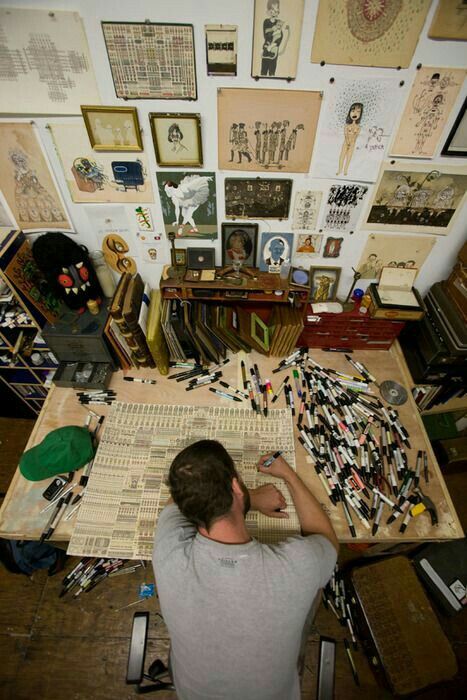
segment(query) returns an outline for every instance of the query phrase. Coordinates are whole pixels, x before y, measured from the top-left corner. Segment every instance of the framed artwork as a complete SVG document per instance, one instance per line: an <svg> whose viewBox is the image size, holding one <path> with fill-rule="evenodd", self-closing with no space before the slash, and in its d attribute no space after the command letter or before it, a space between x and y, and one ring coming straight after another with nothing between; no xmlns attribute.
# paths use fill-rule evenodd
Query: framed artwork
<svg viewBox="0 0 467 700"><path fill-rule="evenodd" d="M147 203L153 201L152 187L145 154L140 152L136 155L127 154L97 153L91 148L86 130L83 124L54 123L49 126L57 153L62 165L64 175L72 200L77 203Z"/></svg>
<svg viewBox="0 0 467 700"><path fill-rule="evenodd" d="M0 169L0 190L18 226L25 232L39 230L72 230L64 205L33 125L26 123L16 123L2 122L0 126L0 161L3 165Z"/></svg>
<svg viewBox="0 0 467 700"><path fill-rule="evenodd" d="M304 265L308 258L317 257L321 248L323 236L318 234L300 233L294 237L296 242L294 257L294 259L299 265Z"/></svg>
<svg viewBox="0 0 467 700"><path fill-rule="evenodd" d="M336 258L340 255L343 238L338 238L328 237L325 244L323 252L323 258Z"/></svg>
<svg viewBox="0 0 467 700"><path fill-rule="evenodd" d="M290 286L299 288L304 289L310 289L310 271L299 267L293 267L290 272L289 281Z"/></svg>
<svg viewBox="0 0 467 700"><path fill-rule="evenodd" d="M200 167L203 163L200 120L200 114L162 113L150 113L149 118L156 156L157 163L162 166L169 166Z"/></svg>
<svg viewBox="0 0 467 700"><path fill-rule="evenodd" d="M18 115L33 114L76 115L80 113L80 105L89 102L99 104L100 100L85 31L81 17L77 12L43 9L32 9L9 7L1 7L0 12L1 42L0 65L0 112Z"/></svg>
<svg viewBox="0 0 467 700"><path fill-rule="evenodd" d="M293 241L293 233L279 233L263 232L261 236L261 241L259 261L259 267L260 271L275 273L280 273L281 267L286 261L290 262L292 253Z"/></svg>
<svg viewBox="0 0 467 700"><path fill-rule="evenodd" d="M115 89L116 97L127 99L180 99L197 100L196 72L193 28L192 24L178 24L143 22L102 22L102 28Z"/></svg>
<svg viewBox="0 0 467 700"><path fill-rule="evenodd" d="M249 179L231 178L225 178L225 210L227 218L253 219L288 219L292 186L292 179L277 179L253 178Z"/></svg>
<svg viewBox="0 0 467 700"><path fill-rule="evenodd" d="M405 236L377 234L370 234L361 255L357 269L363 279L378 279L383 267L412 268L420 269L431 252L436 242L435 238L431 236Z"/></svg>
<svg viewBox="0 0 467 700"><path fill-rule="evenodd" d="M320 0L315 27L311 56L311 61L316 63L324 62L334 64L407 68L410 64L432 0L386 0L382 2L372 3L367 0Z"/></svg>
<svg viewBox="0 0 467 700"><path fill-rule="evenodd" d="M466 116L467 98L466 98L447 138L440 155L458 157L467 157L467 120Z"/></svg>
<svg viewBox="0 0 467 700"><path fill-rule="evenodd" d="M237 26L233 25L205 25L206 55L207 71L208 76L237 76L237 48L238 44L237 33Z"/></svg>
<svg viewBox="0 0 467 700"><path fill-rule="evenodd" d="M467 175L464 168L433 163L420 164L403 161L385 161L382 166L379 179L375 186L373 200L365 217L362 228L374 231L415 232L443 235L448 234L463 201L467 186Z"/></svg>
<svg viewBox="0 0 467 700"><path fill-rule="evenodd" d="M82 105L81 110L86 128L92 148L96 151L142 151L143 147L137 111L135 107L110 107Z"/></svg>
<svg viewBox="0 0 467 700"><path fill-rule="evenodd" d="M219 168L226 170L294 172L308 172L311 159L322 98L322 92L288 90L235 88L218 88L218 154Z"/></svg>
<svg viewBox="0 0 467 700"><path fill-rule="evenodd" d="M310 268L310 301L315 303L331 301L336 298L338 285L341 269L340 267L326 267L314 266Z"/></svg>
<svg viewBox="0 0 467 700"><path fill-rule="evenodd" d="M222 223L222 266L230 265L235 261L241 261L244 266L256 266L257 239L258 237L258 224L244 224L240 225L233 223Z"/></svg>
<svg viewBox="0 0 467 700"><path fill-rule="evenodd" d="M430 28L428 32L428 37L435 39L462 40L467 41L467 3L463 0L439 0L437 8Z"/></svg>
<svg viewBox="0 0 467 700"><path fill-rule="evenodd" d="M175 248L171 250L171 262L172 266L177 267L187 267L187 249Z"/></svg>
<svg viewBox="0 0 467 700"><path fill-rule="evenodd" d="M399 79L382 77L374 79L356 77L351 79L339 79L327 87L323 107L323 115L320 121L320 127L313 158L312 171L314 177L374 182L377 178L381 162L385 155L394 126L402 91L399 85ZM394 109L387 109L389 103Z"/></svg>
<svg viewBox="0 0 467 700"><path fill-rule="evenodd" d="M434 155L448 118L464 81L467 71L459 68L448 68L428 67L424 66L417 72L400 121L400 125L390 150L390 155L417 158L430 158Z"/></svg>
<svg viewBox="0 0 467 700"><path fill-rule="evenodd" d="M184 171L166 171L157 173L159 193L166 234L174 232L177 238L216 239L218 235L216 200L216 184L214 172L191 173Z"/></svg>
<svg viewBox="0 0 467 700"><path fill-rule="evenodd" d="M205 269L213 269L215 266L215 248L187 248L187 267L190 269L200 270Z"/></svg>
<svg viewBox="0 0 467 700"><path fill-rule="evenodd" d="M355 183L333 184L329 190L320 225L320 230L329 231L347 232L352 233L356 230L357 225L368 189L368 186Z"/></svg>
<svg viewBox="0 0 467 700"><path fill-rule="evenodd" d="M269 332L270 332L268 327L257 314L253 312L251 315L251 321L250 334L252 338L265 352L269 351L270 340L269 337Z"/></svg>
<svg viewBox="0 0 467 700"><path fill-rule="evenodd" d="M323 193L319 191L313 191L308 190L297 192L295 197L293 217L292 230L312 231L317 228L319 210Z"/></svg>
<svg viewBox="0 0 467 700"><path fill-rule="evenodd" d="M304 9L304 0L255 0L253 42L251 74L253 78L278 78L290 80L295 79L296 76Z"/></svg>

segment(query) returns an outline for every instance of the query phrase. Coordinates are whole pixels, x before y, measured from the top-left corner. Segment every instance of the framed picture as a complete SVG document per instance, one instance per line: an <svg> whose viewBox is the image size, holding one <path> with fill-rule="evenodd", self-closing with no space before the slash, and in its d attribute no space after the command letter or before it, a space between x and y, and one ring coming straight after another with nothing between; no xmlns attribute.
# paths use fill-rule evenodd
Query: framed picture
<svg viewBox="0 0 467 700"><path fill-rule="evenodd" d="M255 79L260 78L295 79L296 76L303 16L304 0L255 0L253 44L251 74Z"/></svg>
<svg viewBox="0 0 467 700"><path fill-rule="evenodd" d="M173 231L177 238L214 239L218 237L215 172L189 172L184 171L161 171L156 173L166 236Z"/></svg>
<svg viewBox="0 0 467 700"><path fill-rule="evenodd" d="M281 268L284 263L291 260L293 244L293 233L279 233L263 232L261 238L261 244L259 264L259 270L272 273L280 273Z"/></svg>
<svg viewBox="0 0 467 700"><path fill-rule="evenodd" d="M322 100L322 93L317 91L234 88L219 88L217 93L218 119L218 169L263 172L300 172L308 174Z"/></svg>
<svg viewBox="0 0 467 700"><path fill-rule="evenodd" d="M197 93L193 25L144 22L102 22L102 28L117 98L127 99L174 99L197 100Z"/></svg>
<svg viewBox="0 0 467 700"><path fill-rule="evenodd" d="M157 163L162 166L173 166L202 167L203 161L200 121L200 115L194 113L190 114L176 113L150 113L149 118L156 156Z"/></svg>
<svg viewBox="0 0 467 700"><path fill-rule="evenodd" d="M143 147L136 107L122 107L81 105L81 110L91 146L96 151L142 151Z"/></svg>
<svg viewBox="0 0 467 700"><path fill-rule="evenodd" d="M303 233L294 236L296 248L295 247L294 261L300 266L306 266L307 262L309 265L309 258L318 257L322 242L323 236L318 234Z"/></svg>
<svg viewBox="0 0 467 700"><path fill-rule="evenodd" d="M171 262L172 266L177 267L187 267L187 249L175 248L171 250Z"/></svg>
<svg viewBox="0 0 467 700"><path fill-rule="evenodd" d="M187 267L194 270L211 269L215 267L215 248L187 248Z"/></svg>
<svg viewBox="0 0 467 700"><path fill-rule="evenodd" d="M341 267L330 267L312 266L310 269L310 301L315 303L331 301L336 298L339 279L341 271Z"/></svg>
<svg viewBox="0 0 467 700"><path fill-rule="evenodd" d="M466 98L455 121L441 152L441 155L457 157L467 157L467 119L466 115L467 99Z"/></svg>
<svg viewBox="0 0 467 700"><path fill-rule="evenodd" d="M251 315L251 321L250 334L253 339L265 352L269 352L269 329L268 327L257 314L253 312Z"/></svg>
<svg viewBox="0 0 467 700"><path fill-rule="evenodd" d="M310 289L310 271L302 268L297 267L293 267L290 272L289 281L290 286L302 289Z"/></svg>
<svg viewBox="0 0 467 700"><path fill-rule="evenodd" d="M343 240L342 236L341 238L328 237L326 241L325 246L323 252L323 258L335 258L339 257Z"/></svg>
<svg viewBox="0 0 467 700"><path fill-rule="evenodd" d="M225 205L226 217L234 219L238 218L243 219L253 218L258 219L288 219L292 187L292 179L277 179L253 178L249 179L231 178L225 178Z"/></svg>
<svg viewBox="0 0 467 700"><path fill-rule="evenodd" d="M205 25L206 49L207 72L208 76L237 76L237 26L233 25Z"/></svg>
<svg viewBox="0 0 467 700"><path fill-rule="evenodd" d="M233 261L241 261L243 265L255 267L256 263L258 228L258 224L246 224L240 225L232 223L222 223L222 266L231 265Z"/></svg>

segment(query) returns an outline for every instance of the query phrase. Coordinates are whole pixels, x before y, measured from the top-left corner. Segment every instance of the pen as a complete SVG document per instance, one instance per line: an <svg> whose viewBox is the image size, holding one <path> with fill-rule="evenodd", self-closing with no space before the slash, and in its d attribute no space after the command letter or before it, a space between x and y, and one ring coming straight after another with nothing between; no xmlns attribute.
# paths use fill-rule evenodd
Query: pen
<svg viewBox="0 0 467 700"><path fill-rule="evenodd" d="M272 399L272 403L274 403L280 395L281 394L289 379L289 376L286 376L285 378L278 389L274 395Z"/></svg>
<svg viewBox="0 0 467 700"><path fill-rule="evenodd" d="M274 394L271 383L269 379L266 379L264 385L268 394L272 395Z"/></svg>
<svg viewBox="0 0 467 700"><path fill-rule="evenodd" d="M301 398L302 393L299 381L299 373L295 368L293 371L293 375L296 389L298 398Z"/></svg>
<svg viewBox="0 0 467 700"><path fill-rule="evenodd" d="M360 686L359 678L357 672L353 657L351 653L350 646L350 644L347 639L344 639L344 641L346 653L348 657L352 672L353 677L356 684L356 685Z"/></svg>
<svg viewBox="0 0 467 700"><path fill-rule="evenodd" d="M59 523L63 514L67 507L71 498L72 494L70 492L67 496L62 499L61 498L62 502L56 513L54 518L47 530L44 537L45 540L49 539L55 530Z"/></svg>
<svg viewBox="0 0 467 700"><path fill-rule="evenodd" d="M231 391L235 394L243 398L248 398L248 394L246 394L243 392L229 385L228 383L224 381L219 381L220 385L227 389Z"/></svg>
<svg viewBox="0 0 467 700"><path fill-rule="evenodd" d="M139 378L125 376L123 379L124 381L151 384L157 384L156 380Z"/></svg>
<svg viewBox="0 0 467 700"><path fill-rule="evenodd" d="M429 476L428 465L427 454L424 450L423 454L424 468L424 478L426 483L429 483Z"/></svg>
<svg viewBox="0 0 467 700"><path fill-rule="evenodd" d="M244 389L247 390L247 382L245 364L243 360L241 362L241 369L243 384Z"/></svg>
<svg viewBox="0 0 467 700"><path fill-rule="evenodd" d="M256 412L256 404L253 390L252 385L250 381L247 381L247 389L249 393L249 397L251 402L251 406L253 411Z"/></svg>
<svg viewBox="0 0 467 700"><path fill-rule="evenodd" d="M50 528L54 520L56 515L60 509L64 500L63 498L59 498L59 500L55 503L55 507L40 538L40 543L42 543L46 538Z"/></svg>
<svg viewBox="0 0 467 700"><path fill-rule="evenodd" d="M241 402L242 399L222 391L213 388L209 388L210 391L221 397L229 399L234 401Z"/></svg>
<svg viewBox="0 0 467 700"><path fill-rule="evenodd" d="M267 391L265 386L263 386L263 390L262 394L263 400L263 413L266 418L268 414L268 408Z"/></svg>
<svg viewBox="0 0 467 700"><path fill-rule="evenodd" d="M292 414L292 416L295 416L295 406L294 401L292 388L290 384L288 386L288 392L289 402Z"/></svg>
<svg viewBox="0 0 467 700"><path fill-rule="evenodd" d="M264 462L262 466L266 468L271 466L271 465L276 459L282 455L282 451L277 451L270 457Z"/></svg>
<svg viewBox="0 0 467 700"><path fill-rule="evenodd" d="M207 381L200 383L199 383L186 387L185 391L189 391L195 389L200 388L209 384L217 382L219 380L219 376L215 376L211 378L210 377ZM219 375L222 376L222 374Z"/></svg>

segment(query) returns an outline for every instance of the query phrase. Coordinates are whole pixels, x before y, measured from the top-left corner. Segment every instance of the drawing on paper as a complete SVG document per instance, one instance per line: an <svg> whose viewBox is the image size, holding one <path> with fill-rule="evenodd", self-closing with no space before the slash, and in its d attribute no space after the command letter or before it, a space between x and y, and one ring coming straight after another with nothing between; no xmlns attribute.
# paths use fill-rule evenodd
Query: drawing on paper
<svg viewBox="0 0 467 700"><path fill-rule="evenodd" d="M314 234L308 234L299 234L294 236L295 242L295 249L293 259L293 263L300 267L306 267L312 258L318 257L321 248L323 236Z"/></svg>
<svg viewBox="0 0 467 700"><path fill-rule="evenodd" d="M427 158L432 158L434 154L448 118L464 81L467 71L462 69L422 67L417 73L402 116L399 128L390 151L391 155Z"/></svg>
<svg viewBox="0 0 467 700"><path fill-rule="evenodd" d="M460 208L467 186L467 175L465 169L433 164L427 165L410 164L410 169L400 169L407 164L399 162L394 164L387 163L383 164L381 174L375 190L375 194L363 227L375 230L383 230L388 229L411 232L417 231L442 235L448 233L455 213Z"/></svg>
<svg viewBox="0 0 467 700"><path fill-rule="evenodd" d="M236 76L237 72L237 46L238 42L237 33L237 26L233 25L205 25L207 73L210 76L225 75Z"/></svg>
<svg viewBox="0 0 467 700"><path fill-rule="evenodd" d="M262 170L292 172L308 172L309 168L321 102L320 92L263 90L236 88L232 89L220 88L218 92L218 130L219 168L230 170Z"/></svg>
<svg viewBox="0 0 467 700"><path fill-rule="evenodd" d="M230 454L247 488L251 489L275 479L257 473L257 456L270 450L271 433L275 435L275 444L290 464L295 467L293 430L289 410L269 410L268 418L258 417L252 427L251 410L215 407L139 404L130 404L118 402L113 405L107 418L94 461L93 468L68 550L69 554L151 560L154 536L157 520L170 495L165 481L171 462L180 451L200 438L219 440ZM251 510L246 517L246 524L251 536L267 543L274 543L299 532L299 524L290 494L285 486L283 491L287 504L286 508L289 518L273 519ZM102 494L101 483L106 483L109 488Z"/></svg>
<svg viewBox="0 0 467 700"><path fill-rule="evenodd" d="M312 48L311 61L317 63L324 61L337 64L391 67L407 67L410 63L432 0L320 0Z"/></svg>
<svg viewBox="0 0 467 700"><path fill-rule="evenodd" d="M383 267L394 267L420 270L436 242L435 237L385 235L381 234L370 234L362 253L357 269L363 279L378 279Z"/></svg>
<svg viewBox="0 0 467 700"><path fill-rule="evenodd" d="M295 197L292 229L296 230L311 231L317 228L318 217L322 196L322 192L316 192L308 190L298 192Z"/></svg>
<svg viewBox="0 0 467 700"><path fill-rule="evenodd" d="M467 2L464 0L439 0L435 15L428 33L428 37L435 39L467 40Z"/></svg>
<svg viewBox="0 0 467 700"><path fill-rule="evenodd" d="M176 236L182 238L217 238L217 223L215 174L211 172L206 173L168 172L164 171L157 173L158 186L166 233L175 232Z"/></svg>
<svg viewBox="0 0 467 700"><path fill-rule="evenodd" d="M362 208L365 196L368 191L367 186L351 183L347 184L336 184L330 187L320 227L320 230L334 230L343 232L354 231Z"/></svg>
<svg viewBox="0 0 467 700"><path fill-rule="evenodd" d="M314 176L326 178L356 179L373 183L377 178L379 167L385 153L389 139L393 129L400 91L397 80L382 77L374 80L352 79L337 80L327 91L324 107L325 113L322 119L312 166ZM387 109L388 104L392 105L394 109Z"/></svg>
<svg viewBox="0 0 467 700"><path fill-rule="evenodd" d="M259 261L259 270L271 273L280 273L282 265L286 262L290 262L292 253L293 233L279 233L262 232L261 237L261 243Z"/></svg>
<svg viewBox="0 0 467 700"><path fill-rule="evenodd" d="M0 111L18 114L80 114L80 104L88 102L100 102L85 34L80 16L76 12L38 10L7 8L1 8L0 16Z"/></svg>
<svg viewBox="0 0 467 700"><path fill-rule="evenodd" d="M297 65L303 16L303 0L255 0L255 12L251 76L260 77L292 79L296 77Z"/></svg>
<svg viewBox="0 0 467 700"><path fill-rule="evenodd" d="M64 207L32 125L24 123L0 123L0 161L2 165L0 172L0 187L18 225L25 231L41 229L71 229Z"/></svg>
<svg viewBox="0 0 467 700"><path fill-rule="evenodd" d="M101 22L117 98L134 99L197 99L196 74L194 48L193 26L188 24L167 24L146 22L142 23L122 22Z"/></svg>

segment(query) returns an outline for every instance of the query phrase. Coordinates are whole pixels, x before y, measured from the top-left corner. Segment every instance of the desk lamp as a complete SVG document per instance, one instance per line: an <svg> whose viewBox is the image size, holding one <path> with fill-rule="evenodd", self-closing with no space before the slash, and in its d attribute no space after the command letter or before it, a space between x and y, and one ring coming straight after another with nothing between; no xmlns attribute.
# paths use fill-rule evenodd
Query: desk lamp
<svg viewBox="0 0 467 700"><path fill-rule="evenodd" d="M144 673L144 667L146 651L148 626L149 622L149 612L138 612L134 614L128 661L126 680L126 684L136 684L135 690L137 694L143 694L165 690L176 690L169 676L168 669L160 659L155 660L150 666L147 673ZM143 680L153 681L151 685L142 685ZM164 681L160 679L167 675L168 680Z"/></svg>

